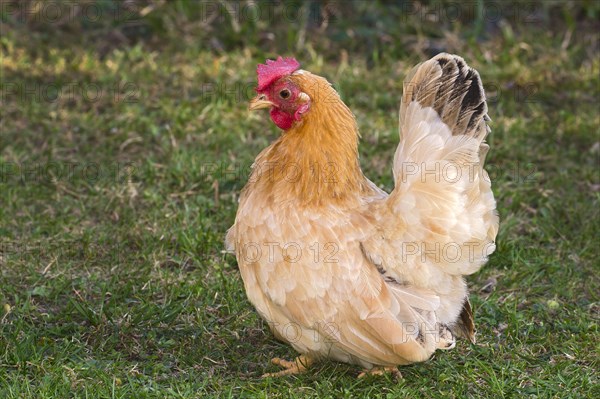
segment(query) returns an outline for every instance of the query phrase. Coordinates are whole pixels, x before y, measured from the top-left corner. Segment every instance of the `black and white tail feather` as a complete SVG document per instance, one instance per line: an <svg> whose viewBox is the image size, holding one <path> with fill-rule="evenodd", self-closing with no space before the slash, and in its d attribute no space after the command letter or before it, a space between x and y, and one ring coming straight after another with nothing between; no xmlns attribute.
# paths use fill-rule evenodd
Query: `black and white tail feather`
<svg viewBox="0 0 600 399"><path fill-rule="evenodd" d="M406 77L400 111L400 142L395 154L393 167L395 186L380 216L382 224L377 233L363 243L363 251L386 275L407 287L430 290L440 298L440 304L435 312L436 324L448 327L453 334L475 341L475 329L466 286L462 276L472 274L481 268L495 248L498 220L489 178L483 167L488 147L484 140L490 131L484 90L478 73L460 57L448 54L441 54L415 67ZM460 253L451 259L431 255L431 248L453 246L459 248ZM448 342L440 331L439 341ZM406 244L415 245L409 252Z"/></svg>

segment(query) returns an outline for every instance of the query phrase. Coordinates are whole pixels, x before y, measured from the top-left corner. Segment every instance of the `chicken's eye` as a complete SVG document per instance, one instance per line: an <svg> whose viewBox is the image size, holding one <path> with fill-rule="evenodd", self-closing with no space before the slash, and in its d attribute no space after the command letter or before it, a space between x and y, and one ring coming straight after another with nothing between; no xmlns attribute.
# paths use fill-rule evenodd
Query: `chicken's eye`
<svg viewBox="0 0 600 399"><path fill-rule="evenodd" d="M291 93L288 89L284 89L279 92L279 96L283 99L286 99L290 97Z"/></svg>

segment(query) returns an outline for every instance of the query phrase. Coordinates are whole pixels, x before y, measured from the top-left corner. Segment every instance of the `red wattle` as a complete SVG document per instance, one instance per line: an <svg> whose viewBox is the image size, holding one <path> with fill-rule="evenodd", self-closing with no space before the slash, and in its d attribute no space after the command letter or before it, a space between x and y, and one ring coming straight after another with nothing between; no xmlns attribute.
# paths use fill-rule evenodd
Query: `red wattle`
<svg viewBox="0 0 600 399"><path fill-rule="evenodd" d="M294 116L286 113L277 108L272 108L270 111L270 115L272 120L279 128L283 130L287 130L291 128L294 121Z"/></svg>

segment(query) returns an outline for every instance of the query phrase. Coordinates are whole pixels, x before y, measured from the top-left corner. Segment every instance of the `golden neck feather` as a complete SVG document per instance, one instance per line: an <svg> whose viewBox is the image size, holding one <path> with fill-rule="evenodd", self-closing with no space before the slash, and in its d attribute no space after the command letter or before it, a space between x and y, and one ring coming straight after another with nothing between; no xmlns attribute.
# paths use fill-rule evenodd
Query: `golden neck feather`
<svg viewBox="0 0 600 399"><path fill-rule="evenodd" d="M358 201L362 192L367 189L366 180L360 168L358 157L358 129L354 116L328 82L323 78L305 72L301 74L292 75L291 79L311 98L311 108L298 123L287 131L258 157L251 181L252 189L265 191L275 199L282 201L292 200L303 205L321 206L333 203L351 206Z"/></svg>

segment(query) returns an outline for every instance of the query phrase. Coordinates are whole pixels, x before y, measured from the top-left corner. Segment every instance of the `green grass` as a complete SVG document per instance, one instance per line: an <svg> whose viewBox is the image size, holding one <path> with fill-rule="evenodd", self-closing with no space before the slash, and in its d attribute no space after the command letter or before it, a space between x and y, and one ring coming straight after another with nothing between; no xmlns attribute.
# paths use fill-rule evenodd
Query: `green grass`
<svg viewBox="0 0 600 399"><path fill-rule="evenodd" d="M431 27L413 16L398 31L403 41L388 41L384 29L369 21L356 33L376 42L371 52L335 35L346 30L343 19L331 22L330 35L318 35L296 21L289 22L308 32L305 40L286 35L271 45L242 35L267 30L269 21L242 25L239 35L228 25L215 36L225 48L218 51L203 38L196 43L193 35L207 30L196 26L185 2L178 1L171 7L145 17L142 32L113 43L109 36L121 28L91 26L49 34L46 25L5 24L0 41L2 87L0 157L0 398L28 398L379 397L600 398L599 377L600 359L598 254L600 182L599 61L596 5L540 8L546 13L540 24L498 24L498 31L479 36L482 20L462 21L463 25L444 24L444 35L431 33ZM388 190L392 188L391 161L398 140L396 119L402 79L412 65L427 58L437 47L459 54L480 71L488 92L493 122L488 163L501 218L498 249L481 272L469 278L478 331L477 345L460 342L454 350L435 354L429 362L400 368L404 378L396 382L387 377L356 380L358 368L327 362L300 376L262 380L260 374L277 369L268 362L273 356L294 357L292 348L275 340L247 300L234 257L222 253L225 230L233 223L238 195L254 156L280 134L264 114L248 114L246 107L257 63L276 54L296 55L306 69L330 78L357 116L362 133L361 164L368 177ZM289 28L276 23L275 32L286 32Z"/></svg>

